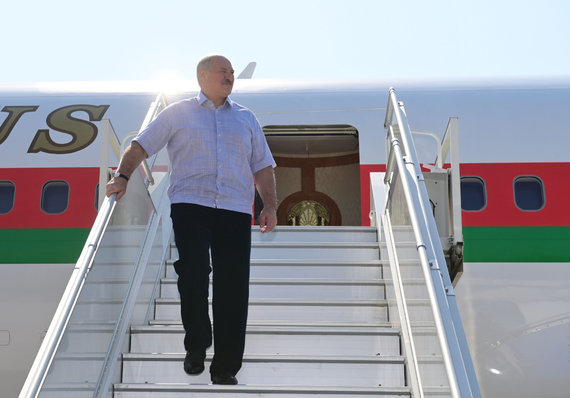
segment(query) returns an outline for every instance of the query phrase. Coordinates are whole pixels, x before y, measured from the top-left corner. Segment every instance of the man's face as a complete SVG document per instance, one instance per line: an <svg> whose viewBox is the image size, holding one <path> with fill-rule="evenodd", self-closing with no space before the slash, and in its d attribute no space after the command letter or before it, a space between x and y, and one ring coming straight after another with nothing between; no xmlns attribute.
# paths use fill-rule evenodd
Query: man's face
<svg viewBox="0 0 570 398"><path fill-rule="evenodd" d="M234 71L230 62L230 61L222 57L218 57L213 59L208 69L202 71L202 91L213 101L225 98L230 95L233 87L234 79Z"/></svg>

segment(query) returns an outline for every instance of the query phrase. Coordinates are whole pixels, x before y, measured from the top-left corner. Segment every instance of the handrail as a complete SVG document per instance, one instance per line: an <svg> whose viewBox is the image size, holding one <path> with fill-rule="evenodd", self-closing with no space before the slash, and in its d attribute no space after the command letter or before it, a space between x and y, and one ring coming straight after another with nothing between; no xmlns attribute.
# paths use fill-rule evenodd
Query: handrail
<svg viewBox="0 0 570 398"><path fill-rule="evenodd" d="M142 240L141 250L136 261L135 270L127 288L127 292L120 310L120 314L108 346L103 365L94 389L93 397L96 398L107 396L117 358L120 354L125 336L130 324L131 316L146 268L152 247L161 219L161 215L164 216L169 203L166 194L169 180L168 178L161 181L163 193L158 204L155 204L152 214L146 228L144 237ZM166 252L169 247L165 245L161 258L165 258Z"/></svg>
<svg viewBox="0 0 570 398"><path fill-rule="evenodd" d="M400 173L401 179L406 200L410 214L410 219L412 224L421 265L427 280L431 279L429 273L430 261L428 260L427 247L430 243L423 238L427 235L427 230L421 221L416 211L418 207L417 198L413 197L408 175L405 171L404 159L401 153L400 143L398 139L394 137L393 130L394 129L390 128L392 150L395 154L394 158ZM437 333L441 343L443 357L453 397L459 397L457 381L455 375L455 371L451 362L451 356L445 338L444 328L439 309L437 306L432 306ZM427 283L428 294L431 304L437 301L436 294L432 284Z"/></svg>
<svg viewBox="0 0 570 398"><path fill-rule="evenodd" d="M112 215L116 202L116 193L105 199L101 207L78 260L50 325L18 398L34 398L38 395L63 334L70 318L82 286L89 271L105 230Z"/></svg>
<svg viewBox="0 0 570 398"><path fill-rule="evenodd" d="M448 377L452 397L479 397L480 395L455 300L454 294L434 219L430 211L429 199L413 143L403 104L397 100L394 89L390 88L385 124L389 131L390 148L385 181L389 182L392 178L392 173L396 168L401 179L416 242L421 266L424 274L437 332ZM400 141L396 136L391 122L394 115L406 156L403 155Z"/></svg>
<svg viewBox="0 0 570 398"><path fill-rule="evenodd" d="M411 383L410 383L414 398L423 398L424 394L419 367L419 362L414 342L412 336L412 327L408 310L406 305L401 305L402 311L399 311L400 324L402 325L402 339L405 347L411 358L411 363L408 367L410 373ZM401 304L406 303L405 293L401 275L399 261L394 240L393 232L388 210L386 210L386 214L382 215L382 222L386 240L386 245L388 249L392 273L395 277L394 278L395 285L394 292L397 301Z"/></svg>

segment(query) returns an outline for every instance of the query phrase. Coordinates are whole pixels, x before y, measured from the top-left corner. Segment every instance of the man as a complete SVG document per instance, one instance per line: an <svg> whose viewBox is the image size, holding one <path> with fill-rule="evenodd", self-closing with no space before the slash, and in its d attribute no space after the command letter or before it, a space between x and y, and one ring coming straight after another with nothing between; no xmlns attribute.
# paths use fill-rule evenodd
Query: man
<svg viewBox="0 0 570 398"><path fill-rule="evenodd" d="M234 102L228 97L232 91L234 80L234 71L229 60L220 55L203 57L196 68L201 91L198 96L172 104L168 107L135 138L124 154L114 177L107 185L107 196L117 192L117 200L126 192L128 179L143 159L156 153L166 144L172 167L171 182L168 192L171 203L171 216L179 258L174 264L178 277L178 288L181 300L181 314L185 332L184 345L187 353L183 364L187 374L195 375L203 372L206 349L212 345L212 326L208 311L209 274L213 271L213 330L215 351L210 368L211 379L214 384L237 384L236 375L242 365L247 317L251 236L251 215L256 186L264 205L258 220L263 233L271 232L276 224L275 164L258 121L250 110Z"/></svg>

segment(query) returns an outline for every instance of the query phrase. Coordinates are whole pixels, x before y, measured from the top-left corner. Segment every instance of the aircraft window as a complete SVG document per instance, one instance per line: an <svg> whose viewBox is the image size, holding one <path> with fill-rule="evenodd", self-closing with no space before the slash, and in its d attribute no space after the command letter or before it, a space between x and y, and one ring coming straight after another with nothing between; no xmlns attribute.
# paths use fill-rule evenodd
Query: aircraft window
<svg viewBox="0 0 570 398"><path fill-rule="evenodd" d="M545 199L544 186L542 181L540 178L533 176L523 176L515 178L514 182L514 194L515 202L518 208L525 211L534 211L541 210L545 204Z"/></svg>
<svg viewBox="0 0 570 398"><path fill-rule="evenodd" d="M10 181L0 181L0 214L7 214L13 209L15 196L15 185Z"/></svg>
<svg viewBox="0 0 570 398"><path fill-rule="evenodd" d="M461 177L461 202L462 210L467 211L480 211L484 209L487 203L485 182L479 177Z"/></svg>
<svg viewBox="0 0 570 398"><path fill-rule="evenodd" d="M67 209L69 201L69 184L64 181L49 181L42 187L41 210L48 214L61 214Z"/></svg>

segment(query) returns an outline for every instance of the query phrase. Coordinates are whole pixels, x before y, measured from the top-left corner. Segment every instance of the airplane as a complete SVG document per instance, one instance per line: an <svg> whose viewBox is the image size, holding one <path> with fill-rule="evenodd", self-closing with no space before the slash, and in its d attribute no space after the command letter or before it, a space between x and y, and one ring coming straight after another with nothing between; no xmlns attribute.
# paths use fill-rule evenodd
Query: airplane
<svg viewBox="0 0 570 398"><path fill-rule="evenodd" d="M261 123L277 163L276 174L279 200L278 219L280 225L301 223L291 206L304 200L313 200L326 208L326 216L318 218L320 225L370 225L370 173L386 171L384 116L388 89L394 85L405 107L411 127L441 135L450 116L459 118L463 253L463 269L456 283L457 299L483 397L533 396L563 397L570 388L570 309L570 213L568 209L570 162L570 78L494 79L464 81L400 80L303 81L251 79L252 67L235 84L232 99L252 109ZM155 82L71 82L0 86L0 383L4 395L17 396L96 216L100 201L101 125L107 118L125 146L140 126L150 103L162 92L170 103L196 94L199 89L195 80L164 84ZM432 143L419 139L417 146L426 169L435 156Z"/></svg>

